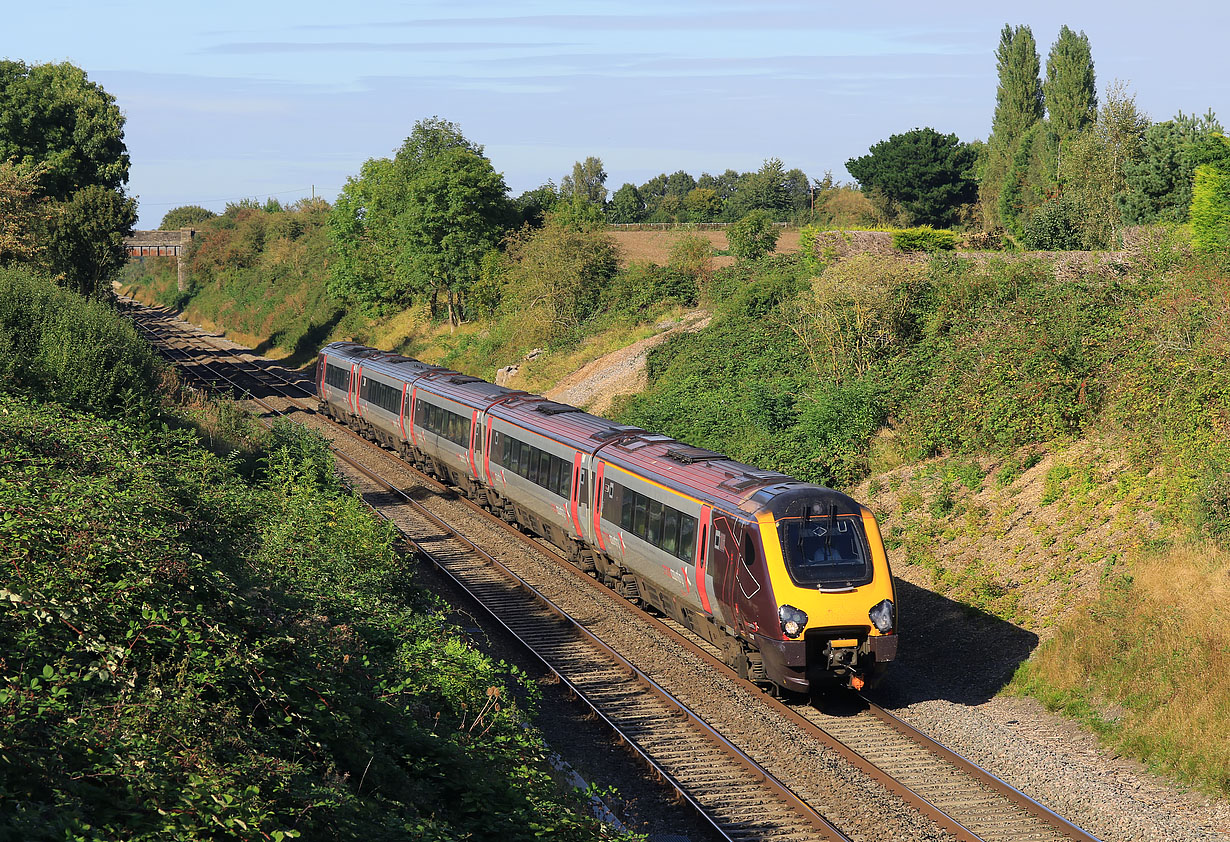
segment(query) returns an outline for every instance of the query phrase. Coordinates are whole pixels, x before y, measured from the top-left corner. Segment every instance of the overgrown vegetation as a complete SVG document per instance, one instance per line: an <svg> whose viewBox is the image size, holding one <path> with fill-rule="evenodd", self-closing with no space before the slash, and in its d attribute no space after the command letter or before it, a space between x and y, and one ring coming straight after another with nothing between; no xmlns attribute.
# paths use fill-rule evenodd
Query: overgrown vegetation
<svg viewBox="0 0 1230 842"><path fill-rule="evenodd" d="M1230 339L1222 313L1230 312L1230 284L1219 261L1191 256L1178 229L1156 229L1121 263L1058 267L1051 261L1020 257L975 261L938 254L928 262L866 255L828 262L814 278L804 262L779 258L719 271L713 280L715 319L704 332L675 337L650 354L648 391L624 403L618 417L765 467L845 488L870 478L869 501L891 500L888 538L895 559L930 571L935 590L1016 623L1060 629L1020 681L1045 698L1100 711L1117 706L1134 712L1114 732L1123 745L1209 788L1227 792L1225 775L1212 770L1225 760L1211 744L1230 703L1230 688L1209 679L1226 644L1214 631L1218 622L1184 625L1215 592L1199 585L1225 574L1194 564L1200 553L1183 549L1192 541L1226 542L1230 524ZM1103 615L1061 610L1074 599L1159 562L1157 555L1127 548L1172 544L1171 563L1193 587L1136 591L1114 611L1137 602L1123 620L1095 630ZM1028 517L1025 537L1011 537L1014 485L1043 458L1077 442L1102 438L1108 443L1086 451L1091 461L1058 459L1038 468L1039 512ZM1150 650L1135 668L1163 672L1168 690L1134 695L1133 682L1119 682L1105 644L1114 638L1110 652ZM1166 699L1180 696L1202 701L1181 730L1149 735ZM1152 614L1170 605L1180 652L1153 636ZM1096 672L1087 679L1051 669L1069 656ZM1036 540L1053 561L1031 567L1027 553ZM979 561L988 546L1012 563ZM953 541L970 547L960 559L946 554ZM1039 593L1051 594L1053 602L1025 607ZM1100 543L1101 528L1113 534L1113 549ZM1171 664L1199 661L1186 672L1166 665ZM1122 466L1105 468L1114 451Z"/></svg>
<svg viewBox="0 0 1230 842"><path fill-rule="evenodd" d="M24 839L110 839L219 838L476 839L595 838L599 829L543 771L544 746L527 723L536 693L515 671L480 656L442 621L442 606L417 589L391 527L375 518L336 480L326 442L297 426L279 421L264 442L264 457L251 475L239 472L238 461L206 452L188 427L126 413L123 393L98 389L91 400L44 377L0 380L0 566L0 790L5 834ZM83 302L74 314L88 316L83 334L134 347L140 341L116 324L101 331L102 312ZM0 347L0 361L8 372L25 372L12 344ZM97 409L93 413L37 400L60 395ZM146 372L121 353L118 367Z"/></svg>

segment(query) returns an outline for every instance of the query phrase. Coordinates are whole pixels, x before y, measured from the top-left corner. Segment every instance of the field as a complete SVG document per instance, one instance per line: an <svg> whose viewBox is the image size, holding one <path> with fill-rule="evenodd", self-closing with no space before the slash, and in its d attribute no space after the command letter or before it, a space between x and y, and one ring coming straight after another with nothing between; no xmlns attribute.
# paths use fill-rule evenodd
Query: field
<svg viewBox="0 0 1230 842"><path fill-rule="evenodd" d="M724 230L697 230L681 229L653 231L611 229L611 234L619 245L623 264L640 261L666 265L669 261L670 250L675 241L685 235L701 236L709 240L716 252L726 252L729 247ZM784 229L778 241L775 253L780 254L794 253L799 251L798 229ZM734 265L736 259L732 256L723 254L715 257L715 265L720 268Z"/></svg>

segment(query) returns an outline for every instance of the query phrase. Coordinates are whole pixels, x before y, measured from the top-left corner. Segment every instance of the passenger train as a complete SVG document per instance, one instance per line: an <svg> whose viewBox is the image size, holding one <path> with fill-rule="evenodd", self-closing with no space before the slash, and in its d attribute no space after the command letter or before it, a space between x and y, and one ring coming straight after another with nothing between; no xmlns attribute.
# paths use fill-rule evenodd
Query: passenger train
<svg viewBox="0 0 1230 842"><path fill-rule="evenodd" d="M334 342L318 353L317 386L321 411L451 485L501 517L550 541L575 563L625 597L646 604L681 623L718 648L740 675L770 688L805 693L836 685L858 689L876 682L897 651L897 606L889 565L875 518L866 507L837 491L736 462L720 454L635 427L622 425L541 396L503 387L438 366L350 342Z"/></svg>

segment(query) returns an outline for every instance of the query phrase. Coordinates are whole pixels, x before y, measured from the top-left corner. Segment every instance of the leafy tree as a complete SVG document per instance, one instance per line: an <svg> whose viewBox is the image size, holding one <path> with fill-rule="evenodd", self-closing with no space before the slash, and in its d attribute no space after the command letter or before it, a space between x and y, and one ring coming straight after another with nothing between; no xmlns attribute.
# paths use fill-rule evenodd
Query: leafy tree
<svg viewBox="0 0 1230 842"><path fill-rule="evenodd" d="M512 221L511 207L506 197L507 189L502 176L496 172L487 158L465 147L458 146L441 151L432 158L423 161L409 183L404 206L398 216L398 228L402 236L398 267L413 289L431 292L433 303L439 290L446 290L450 325L460 322L460 300L472 282L477 279L483 255L497 245Z"/></svg>
<svg viewBox="0 0 1230 842"><path fill-rule="evenodd" d="M696 188L696 181L690 174L683 170L679 170L667 176L665 187L665 194L676 196L682 199L692 190Z"/></svg>
<svg viewBox="0 0 1230 842"><path fill-rule="evenodd" d="M641 195L635 184L625 183L616 191L607 207L607 214L610 222L618 224L628 224L643 221L645 208Z"/></svg>
<svg viewBox="0 0 1230 842"><path fill-rule="evenodd" d="M884 200L899 203L913 223L947 227L957 222L960 207L976 198L977 186L971 175L976 153L969 145L961 143L955 134L944 135L931 128L921 128L891 137L872 146L868 155L847 161L847 170L865 186L874 188Z"/></svg>
<svg viewBox="0 0 1230 842"><path fill-rule="evenodd" d="M16 157L19 163L47 165L41 181L44 195L63 201L82 186L97 185L119 191L128 180L129 158L124 142L124 118L113 97L97 84L89 81L84 71L69 63L27 65L21 61L0 60L0 161Z"/></svg>
<svg viewBox="0 0 1230 842"><path fill-rule="evenodd" d="M216 213L200 206L192 205L187 205L174 208L165 214L159 226L159 230L177 230L181 228L195 226L216 217Z"/></svg>
<svg viewBox="0 0 1230 842"><path fill-rule="evenodd" d="M548 180L545 184L533 190L525 191L512 203L520 215L521 223L537 228L542 226L545 214L557 206L560 200L560 195L552 180Z"/></svg>
<svg viewBox="0 0 1230 842"><path fill-rule="evenodd" d="M732 169L728 169L716 177L708 173L703 173L697 182L696 187L704 189L712 189L720 200L725 204L733 196L738 192L745 176Z"/></svg>
<svg viewBox="0 0 1230 842"><path fill-rule="evenodd" d="M710 222L717 218L722 210L722 202L715 190L697 187L690 191L685 198L684 202L690 218L694 221L701 222Z"/></svg>
<svg viewBox="0 0 1230 842"><path fill-rule="evenodd" d="M480 146L467 140L457 125L435 116L418 122L393 159L373 159L365 163L360 176L349 180L330 213L330 233L337 255L331 269L330 290L340 297L364 303L377 313L389 307L404 307L416 299L429 298L434 316L441 291L447 294L450 323L457 324L467 286L477 278L481 258L516 220L502 176L495 172Z"/></svg>
<svg viewBox="0 0 1230 842"><path fill-rule="evenodd" d="M600 158L589 156L582 162L575 162L571 175L565 175L561 180L559 195L563 200L571 200L576 196L600 207L604 205L608 190L604 187L607 175Z"/></svg>
<svg viewBox="0 0 1230 842"><path fill-rule="evenodd" d="M1035 41L1029 27L1024 25L1014 27L1005 24L996 54L999 83L992 127L992 140L1004 149L1011 147L1020 136L1043 116L1043 96L1042 85L1039 79L1040 63Z"/></svg>
<svg viewBox="0 0 1230 842"><path fill-rule="evenodd" d="M791 196L787 186L787 180L783 162L777 158L765 159L758 172L746 174L740 181L739 189L728 202L729 212L741 218L753 210L765 210L774 220L783 220L788 216L791 205Z"/></svg>
<svg viewBox="0 0 1230 842"><path fill-rule="evenodd" d="M128 258L124 237L131 233L137 217L135 200L123 196L120 192L101 185L89 185L73 193L53 218L49 233L48 260L60 284L85 296L104 297L110 295L110 280L122 269Z"/></svg>
<svg viewBox="0 0 1230 842"><path fill-rule="evenodd" d="M1057 159L1056 139L1043 123L1034 123L1018 140L1009 160L998 201L999 220L1003 227L1013 235L1020 236L1034 211L1057 192L1055 167Z"/></svg>
<svg viewBox="0 0 1230 842"><path fill-rule="evenodd" d="M1083 31L1078 35L1064 25L1048 56L1046 80L1042 86L1050 130L1062 141L1091 125L1097 114L1097 97L1094 67L1089 40Z"/></svg>
<svg viewBox="0 0 1230 842"><path fill-rule="evenodd" d="M523 229L509 237L502 277L504 293L503 308L516 315L524 341L534 343L543 341L556 346L564 345L576 339L583 324L596 313L603 291L616 271L619 251L610 235L599 229L579 230L550 213L543 228L537 230Z"/></svg>
<svg viewBox="0 0 1230 842"><path fill-rule="evenodd" d="M1144 132L1139 158L1127 161L1124 166L1124 190L1115 196L1126 222L1133 225L1160 221L1173 222L1187 222L1192 196L1192 186L1197 160L1197 151L1200 141L1222 131L1221 125L1211 111L1202 117L1179 113L1171 120L1152 125Z"/></svg>
<svg viewBox="0 0 1230 842"><path fill-rule="evenodd" d="M775 248L779 233L769 212L761 208L750 212L742 219L727 229L727 236L731 252L740 260L751 261L757 260L770 252Z"/></svg>
<svg viewBox="0 0 1230 842"><path fill-rule="evenodd" d="M1062 193L1072 198L1079 209L1078 215L1086 248L1104 248L1116 245L1123 220L1115 198L1126 186L1125 175L1126 167L1139 156L1142 139L1149 120L1136 109L1134 98L1121 83L1117 81L1108 86L1104 102L1095 124L1074 138L1067 147L1059 163L1059 180Z"/></svg>
<svg viewBox="0 0 1230 842"><path fill-rule="evenodd" d="M707 295L715 270L712 243L705 237L698 234L686 234L675 240L670 249L668 265L684 273L693 279L701 295Z"/></svg>
<svg viewBox="0 0 1230 842"><path fill-rule="evenodd" d="M0 162L0 266L12 263L36 263L41 257L46 247L41 235L47 225L50 209L49 204L40 197L40 181L43 174L40 166L17 165L11 161Z"/></svg>

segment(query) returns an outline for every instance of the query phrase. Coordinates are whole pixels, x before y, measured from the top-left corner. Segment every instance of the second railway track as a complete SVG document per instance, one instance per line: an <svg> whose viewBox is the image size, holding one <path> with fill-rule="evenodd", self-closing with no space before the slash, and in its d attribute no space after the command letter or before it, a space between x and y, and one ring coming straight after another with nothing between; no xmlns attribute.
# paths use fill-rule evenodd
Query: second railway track
<svg viewBox="0 0 1230 842"><path fill-rule="evenodd" d="M508 587L482 584L499 555L514 575L562 606L577 625L603 641L586 644L617 649L631 663L593 677L568 677L568 664L586 663L591 656L575 656L577 642L563 643L559 626L539 653L579 695L589 689L614 701L632 716L634 736L624 735L720 827L726 822L736 838L844 838L816 821L823 814L853 839L942 838L946 833L959 839L997 842L1094 839L974 765L968 764L873 706L862 702L834 715L803 705L785 705L762 694L722 665L685 629L646 615L571 568L561 567L552 550L538 541L510 533L507 526L462 500L426 496L429 518L447 518L455 530L493 551L491 560L479 560L473 551L450 572L480 599ZM207 381L224 382L216 368L236 359L236 374L252 384L242 389L256 396L285 400L340 447L379 467L355 483L373 483L366 493L372 502L401 507L391 489L414 487L441 488L394 455L311 413L311 381L260 362L245 349L232 348L161 313L145 309L133 318L143 322L148 335L160 334L163 343L181 346L173 354ZM702 783L688 783L688 774L705 771L713 781L710 759L688 743L657 742L646 724L663 717L671 723L688 715L638 711L654 695L651 689L630 690L615 677L639 672L697 712L722 739L765 768L764 779L781 778L787 790L774 795L745 790L733 783L715 788L725 795L714 802ZM808 805L803 812L779 814L777 802L788 805L793 794ZM389 515L406 533L415 531L404 514ZM394 481L379 489L380 474L391 475ZM513 634L520 609L511 612Z"/></svg>

